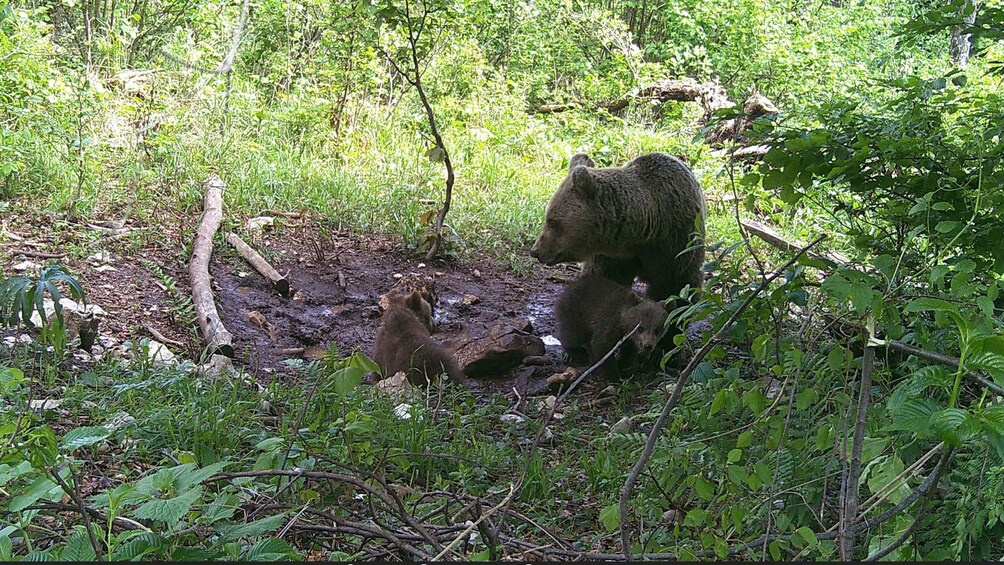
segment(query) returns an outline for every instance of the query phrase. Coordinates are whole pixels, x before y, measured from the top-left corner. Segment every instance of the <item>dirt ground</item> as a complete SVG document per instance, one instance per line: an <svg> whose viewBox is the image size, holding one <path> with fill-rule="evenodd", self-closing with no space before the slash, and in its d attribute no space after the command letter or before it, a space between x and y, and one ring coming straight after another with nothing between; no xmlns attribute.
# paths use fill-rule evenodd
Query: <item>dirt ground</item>
<svg viewBox="0 0 1004 565"><path fill-rule="evenodd" d="M211 264L214 294L220 315L234 339L235 363L262 383L293 374L287 359L318 359L333 345L344 355L359 349L369 356L380 321L379 298L401 277L420 275L433 278L437 301L433 312L439 329L432 337L450 348L487 334L495 323L515 325L544 340L548 361L489 379L471 379L470 388L536 394L547 391L546 377L563 369L561 349L553 335L555 328L553 305L565 282L575 275L572 267L549 268L534 264L528 276L518 276L496 259L480 255L457 262L438 261L427 264L421 257L405 252L397 238L360 237L345 233L323 236L313 227L294 223L256 235L242 234L280 273L287 274L294 297L283 298L227 244L216 244ZM76 228L58 235L16 232L5 226L6 234L24 238L2 245L5 268L27 260L42 264L53 261L67 267L86 289L88 302L108 312L99 333L118 342L133 341L159 333L174 353L198 361L204 347L197 326L184 320L195 317L182 312L191 293L186 262L164 242L185 241L167 225L161 238L137 247L120 238ZM17 250L57 250L70 248L87 248L86 259L81 251L50 261L18 255Z"/></svg>
<svg viewBox="0 0 1004 565"><path fill-rule="evenodd" d="M449 346L486 335L492 325L517 320L529 320L532 334L542 338L554 364L531 371L518 371L492 379L471 382L474 388L516 388L522 393L534 394L546 388L546 378L560 363L561 351L552 335L555 325L552 306L563 285L557 281L571 276L570 271L534 267L531 277L517 277L496 261L485 257L470 258L460 263L427 263L422 259L399 250L392 240L374 238L358 239L338 238L319 249L288 238L270 241L269 249L283 259L274 261L276 270L288 274L294 299L284 299L272 290L271 284L236 257L215 261L211 271L218 288L216 297L221 316L235 340L235 361L253 372L283 372L286 358L315 358L334 344L344 354L358 349L369 355L380 321L379 298L402 277L421 275L433 277L437 299L433 312L438 328L433 338ZM267 329L249 319L248 312L259 312L273 328ZM305 348L303 354L288 351Z"/></svg>

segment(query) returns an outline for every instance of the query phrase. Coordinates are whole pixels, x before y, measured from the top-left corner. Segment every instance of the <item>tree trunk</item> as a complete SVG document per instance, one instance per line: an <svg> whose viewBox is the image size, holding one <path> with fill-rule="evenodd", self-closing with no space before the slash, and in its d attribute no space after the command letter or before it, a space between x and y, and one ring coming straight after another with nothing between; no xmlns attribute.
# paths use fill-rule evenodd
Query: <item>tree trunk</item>
<svg viewBox="0 0 1004 565"><path fill-rule="evenodd" d="M973 44L973 39L972 34L967 34L963 33L963 26L956 26L952 31L950 38L950 54L952 65L958 68L963 69L967 66ZM971 26L975 23L976 11L975 0L967 0L961 10L962 19L966 26Z"/></svg>

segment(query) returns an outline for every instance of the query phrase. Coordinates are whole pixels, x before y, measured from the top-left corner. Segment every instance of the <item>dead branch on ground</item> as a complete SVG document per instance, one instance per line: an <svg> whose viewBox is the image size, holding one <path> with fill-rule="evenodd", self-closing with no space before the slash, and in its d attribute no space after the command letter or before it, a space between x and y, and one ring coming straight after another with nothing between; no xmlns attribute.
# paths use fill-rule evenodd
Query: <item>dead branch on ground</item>
<svg viewBox="0 0 1004 565"><path fill-rule="evenodd" d="M228 243L236 249L247 262L255 268L258 272L272 283L274 290L284 297L288 298L290 293L290 286L286 277L282 275L275 269L255 250L246 243L236 233L228 232L225 238Z"/></svg>
<svg viewBox="0 0 1004 565"><path fill-rule="evenodd" d="M203 216L195 238L189 272L192 288L193 301L202 333L213 354L220 354L232 358L234 354L231 334L225 327L218 313L212 291L209 267L213 247L212 240L222 221L222 197L225 186L222 180L213 173L205 182L205 195Z"/></svg>

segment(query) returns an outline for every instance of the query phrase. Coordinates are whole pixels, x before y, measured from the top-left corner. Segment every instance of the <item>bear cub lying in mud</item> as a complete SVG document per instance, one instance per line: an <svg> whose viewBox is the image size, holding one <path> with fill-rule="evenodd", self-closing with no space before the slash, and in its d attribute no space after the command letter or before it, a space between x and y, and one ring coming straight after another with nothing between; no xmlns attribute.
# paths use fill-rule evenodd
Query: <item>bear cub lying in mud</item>
<svg viewBox="0 0 1004 565"><path fill-rule="evenodd" d="M431 338L431 332L435 330L431 307L417 289L409 294L394 293L388 296L389 303L381 318L381 323L375 339L373 360L380 366L384 378L403 371L412 385L425 386L434 378L445 373L451 381L463 383L466 379L464 374L450 354Z"/></svg>
<svg viewBox="0 0 1004 565"><path fill-rule="evenodd" d="M633 361L644 361L648 360L666 331L665 322L668 315L661 303L640 296L629 288L594 272L586 274L569 284L557 301L555 309L559 341L570 358L584 350L589 364L594 364L607 354L624 335L640 324L639 328L623 346L620 351L595 370L604 377L615 379L619 377L621 367L629 365Z"/></svg>

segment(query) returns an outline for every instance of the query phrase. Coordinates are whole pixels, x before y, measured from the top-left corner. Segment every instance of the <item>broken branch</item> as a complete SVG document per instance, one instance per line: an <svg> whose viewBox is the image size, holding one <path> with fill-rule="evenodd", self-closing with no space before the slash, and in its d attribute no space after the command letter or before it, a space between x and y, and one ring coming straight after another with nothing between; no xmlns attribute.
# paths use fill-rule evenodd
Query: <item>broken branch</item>
<svg viewBox="0 0 1004 565"><path fill-rule="evenodd" d="M226 234L226 241L238 251L245 260L255 268L261 275L270 280L275 290L284 297L289 298L290 286L288 280L275 269L256 251L245 242L235 233L231 232Z"/></svg>
<svg viewBox="0 0 1004 565"><path fill-rule="evenodd" d="M205 182L204 213L195 238L189 272L192 288L193 301L201 331L213 354L220 354L232 358L234 354L231 334L225 327L218 313L213 296L209 272L209 264L212 252L212 238L222 222L222 196L225 186L222 180L213 173Z"/></svg>

